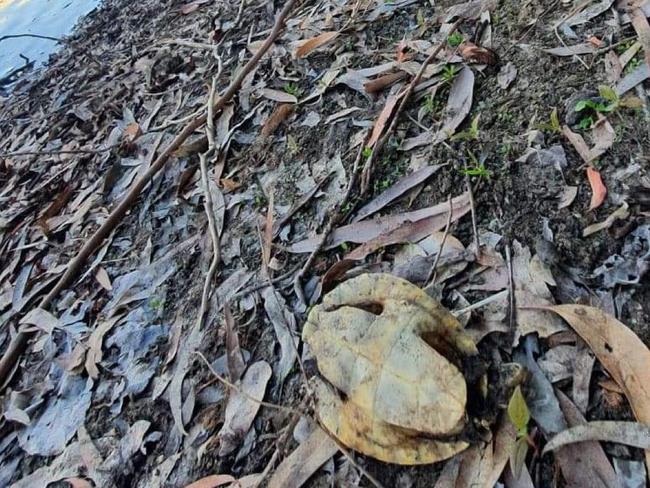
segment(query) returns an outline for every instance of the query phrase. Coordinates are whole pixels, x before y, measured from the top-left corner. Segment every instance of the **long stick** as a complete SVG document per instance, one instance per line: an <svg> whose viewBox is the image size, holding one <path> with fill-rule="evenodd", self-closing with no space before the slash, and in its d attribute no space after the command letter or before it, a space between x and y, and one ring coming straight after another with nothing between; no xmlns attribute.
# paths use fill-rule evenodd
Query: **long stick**
<svg viewBox="0 0 650 488"><path fill-rule="evenodd" d="M164 167L174 153L185 141L192 134L206 122L208 114L203 114L190 122L175 138L141 178L135 182L126 196L78 252L52 290L39 302L39 308L47 308L58 294L77 276L84 263L102 243L107 236L114 230L145 188L156 174ZM215 113L223 109L238 91L244 79L255 67L271 46L282 30L286 18L297 0L287 0L274 25L269 35L261 47L235 77L222 95L216 102L214 106ZM0 361L0 384L4 384L14 365L25 350L31 334L21 329L12 339L5 353Z"/></svg>

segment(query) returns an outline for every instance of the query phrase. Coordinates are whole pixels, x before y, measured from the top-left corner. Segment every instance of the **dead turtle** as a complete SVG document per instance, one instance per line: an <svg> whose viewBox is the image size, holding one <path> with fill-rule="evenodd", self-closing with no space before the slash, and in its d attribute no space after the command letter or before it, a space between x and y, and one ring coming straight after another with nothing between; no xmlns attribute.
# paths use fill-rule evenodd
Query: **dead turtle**
<svg viewBox="0 0 650 488"><path fill-rule="evenodd" d="M458 366L465 357L478 355L476 345L451 313L414 284L388 274L365 274L344 282L324 297L323 303L312 309L303 330L303 339L311 348L321 374L327 381L316 379L317 412L320 423L345 446L386 462L410 465L432 463L446 459L465 449L469 444L460 436L467 424L467 383Z"/></svg>

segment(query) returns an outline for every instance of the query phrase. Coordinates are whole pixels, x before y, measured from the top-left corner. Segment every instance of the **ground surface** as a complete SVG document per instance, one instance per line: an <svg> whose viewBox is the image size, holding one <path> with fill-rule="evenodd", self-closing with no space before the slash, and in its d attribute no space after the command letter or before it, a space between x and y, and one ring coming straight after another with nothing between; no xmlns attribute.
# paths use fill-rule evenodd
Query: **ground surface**
<svg viewBox="0 0 650 488"><path fill-rule="evenodd" d="M499 390L498 372L513 359L539 374L522 386L529 404L542 397L528 429L531 446L523 464L535 486L578 486L595 478L588 465L604 463L600 481L623 466L645 479L642 451L617 444L591 442L580 474L565 461L576 452L539 455L550 433L563 430L543 413L559 409L549 382L570 396L588 420L633 420L622 386L587 337L588 347L562 324L537 311L509 312L514 289L517 307L577 302L598 307L626 324L646 344L650 343L647 267L650 238L648 226L650 107L643 82L614 100L599 98L599 85L614 86L643 67L643 47L634 56L636 33L619 4L573 27L574 38L552 26L573 13L556 2L475 2L459 7L461 38L440 33L455 2L302 2L289 17L285 30L216 121L216 136L223 150L209 158L209 189L220 235L220 258L202 326L196 327L204 284L213 254L199 169L200 144L186 144L159 173L77 277L45 313L32 311L80 248L164 148L205 105L213 75L220 93L266 37L280 6L269 2L240 2L133 2L110 0L86 17L43 71L19 83L0 107L0 336L4 349L19 326L37 331L4 392L0 465L0 485L37 486L80 477L99 486L182 486L208 475L227 474L266 486L282 461L306 438L304 424L292 434L294 412L258 405L223 387L196 352L201 353L218 373L238 381L237 356L247 368L242 380L249 392L261 391L265 401L295 409L311 409L296 347L310 376L317 370L299 336L309 308L342 277L326 271L371 237L365 226L353 227L350 237L317 254L300 283L309 303L302 305L293 281L313 247L300 242L321 232L335 214L349 224L362 206L378 197L382 208L364 221L394 214L400 230L390 238L348 266L348 273L390 271L424 287L442 240L446 243L429 292L455 311L492 296L490 303L458 316L476 340L494 389ZM355 454L357 468L340 452L308 479L307 486L371 486L361 468L386 486L433 486L442 467L454 479L454 462L412 468L389 465ZM357 154L368 157L364 139L392 97L404 89L422 61L440 43L446 44L413 96L375 162L367 193L354 186L349 202L343 200ZM596 183L588 181L585 161L560 128L564 125L604 151L588 164L608 188L604 202L589 210ZM404 60L367 78L405 70L410 74L396 85L368 95L357 71ZM432 165L443 165L421 185L410 184L399 200L380 195L410 174ZM452 93L470 102L454 137L438 128L459 113L446 107ZM508 398L496 401L470 400L492 431ZM479 64L458 41L471 41L498 54L498 63ZM300 41L338 30L338 35L302 57L295 55ZM478 479L480 470L466 454L454 486ZM590 54L560 57L543 51L589 42ZM589 236L583 232L627 204L621 218ZM464 200L444 240L449 197ZM406 150L411 139L428 131L444 140ZM403 213L436 205L432 219L412 222ZM296 213L288 212L328 174L328 180ZM605 109L575 112L576 103L589 99ZM492 443L473 437L474 454ZM517 486L508 467L501 480L508 486ZM462 86L458 80L473 73L474 83ZM540 381L550 388L552 400L540 392ZM202 128L188 142L202 139ZM614 65L629 59L619 73ZM540 351L526 359L534 344Z"/></svg>

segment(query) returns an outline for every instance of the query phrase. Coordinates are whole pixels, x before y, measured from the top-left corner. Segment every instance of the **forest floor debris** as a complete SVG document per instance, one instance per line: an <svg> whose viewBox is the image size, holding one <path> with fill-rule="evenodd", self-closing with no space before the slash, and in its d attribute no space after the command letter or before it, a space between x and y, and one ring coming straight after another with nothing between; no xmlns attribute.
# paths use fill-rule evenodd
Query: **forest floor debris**
<svg viewBox="0 0 650 488"><path fill-rule="evenodd" d="M0 104L0 367L3 376L0 457L0 486L41 486L62 481L71 486L434 486L548 486L558 479L566 486L645 486L650 398L647 390L650 335L649 238L650 196L649 1L541 2L377 0L271 2L250 0L142 1L107 0L81 22L44 69L19 80ZM447 461L419 466L392 465L348 448L320 427L312 403L323 389L312 382L324 353L302 334L308 317L333 291L390 275L409 281L449 310L478 349L479 362L463 368L469 413L480 424ZM350 405L355 392L342 393L325 384L332 405ZM527 371L512 394L516 375Z"/></svg>

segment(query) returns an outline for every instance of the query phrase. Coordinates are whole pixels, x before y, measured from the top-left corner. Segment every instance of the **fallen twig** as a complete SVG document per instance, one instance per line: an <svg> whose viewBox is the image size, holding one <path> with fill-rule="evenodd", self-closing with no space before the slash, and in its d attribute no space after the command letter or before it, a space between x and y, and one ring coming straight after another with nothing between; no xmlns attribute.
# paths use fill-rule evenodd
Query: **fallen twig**
<svg viewBox="0 0 650 488"><path fill-rule="evenodd" d="M204 282L200 309L197 320L197 327L202 328L208 305L212 282L221 258L220 235L215 221L214 204L212 197L208 175L207 162L208 156L212 157L215 153L214 118L213 108L216 89L216 82L220 73L212 79L211 88L207 106L208 114L206 133L209 143L209 147L207 152L199 155L201 178L204 194L204 207L208 222L209 231L211 238L213 255L209 269Z"/></svg>
<svg viewBox="0 0 650 488"><path fill-rule="evenodd" d="M35 34L26 33L22 34L15 34L0 36L0 42L4 40L16 38L23 38L27 37L43 39L50 40L58 42L63 42L63 39L50 36L41 35Z"/></svg>
<svg viewBox="0 0 650 488"><path fill-rule="evenodd" d="M469 175L465 174L465 178L470 201L471 211L471 216L474 242L475 250L476 255L478 256L480 252L480 245L479 240L476 220L475 203L473 193L472 185L470 180Z"/></svg>
<svg viewBox="0 0 650 488"><path fill-rule="evenodd" d="M427 285L430 283L435 283L437 273L436 269L439 263L441 257L443 253L445 243L450 229L452 218L453 212L453 208L451 195L449 195L448 198L449 209L448 216L442 240L438 252L431 268L427 277L426 284Z"/></svg>
<svg viewBox="0 0 650 488"><path fill-rule="evenodd" d="M509 326L510 330L514 332L516 323L516 304L514 282L514 276L513 269L510 246L511 245L507 244L505 249L508 272L508 283L509 305Z"/></svg>
<svg viewBox="0 0 650 488"><path fill-rule="evenodd" d="M126 213L130 210L142 191L152 179L166 164L174 153L185 141L191 135L207 121L207 114L203 114L190 122L174 139L158 157L145 173L134 183L125 197L104 222L86 242L70 262L65 272L60 278L48 295L43 298L39 304L39 308L47 308L58 294L78 275L81 268L90 255L98 248L106 237L117 227ZM282 30L285 21L297 0L288 0L278 16L270 33L259 49L246 64L236 75L224 92L215 103L213 109L215 113L219 112L233 97L239 89L245 78L256 66L269 49ZM25 350L32 333L21 329L12 339L0 362L0 384L4 384L14 365Z"/></svg>
<svg viewBox="0 0 650 488"><path fill-rule="evenodd" d="M379 155L387 141L396 128L400 115L404 110L415 88L419 83L426 68L436 57L445 46L447 42L445 38L424 61L415 77L411 81L405 92L399 105L394 114L390 125L374 146L370 155L367 159L364 165L361 178L361 188L360 193L365 194L369 188L372 171L375 159ZM450 28L446 35L450 35L456 31L463 19L459 18Z"/></svg>

